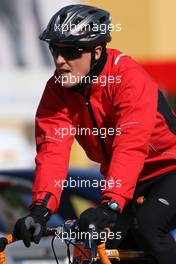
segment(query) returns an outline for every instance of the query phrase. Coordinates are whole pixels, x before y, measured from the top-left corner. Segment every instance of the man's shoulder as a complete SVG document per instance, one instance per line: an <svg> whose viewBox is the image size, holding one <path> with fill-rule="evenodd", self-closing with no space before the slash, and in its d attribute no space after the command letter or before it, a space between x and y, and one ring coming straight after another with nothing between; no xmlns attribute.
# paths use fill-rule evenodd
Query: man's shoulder
<svg viewBox="0 0 176 264"><path fill-rule="evenodd" d="M112 68L116 69L120 67L125 69L125 68L127 69L135 67L137 68L141 66L130 56L124 52L117 49L109 48L107 48L108 62L108 63Z"/></svg>
<svg viewBox="0 0 176 264"><path fill-rule="evenodd" d="M136 77L140 76L149 79L147 78L152 79L152 78L137 61L130 56L121 51L120 51L116 49L112 49L108 48L107 51L108 56L108 60L107 65L110 72L113 73L120 74L125 77L125 76L130 75L135 75Z"/></svg>

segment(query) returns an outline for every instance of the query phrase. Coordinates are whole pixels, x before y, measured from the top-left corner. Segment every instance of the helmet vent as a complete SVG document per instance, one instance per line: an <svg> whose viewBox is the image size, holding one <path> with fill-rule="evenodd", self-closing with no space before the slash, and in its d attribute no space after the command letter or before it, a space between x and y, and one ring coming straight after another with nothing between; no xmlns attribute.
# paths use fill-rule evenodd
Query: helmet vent
<svg viewBox="0 0 176 264"><path fill-rule="evenodd" d="M90 28L92 29L94 25L94 23L92 22L90 23L89 24Z"/></svg>
<svg viewBox="0 0 176 264"><path fill-rule="evenodd" d="M104 23L106 20L107 19L106 16L104 16L99 19L100 23Z"/></svg>
<svg viewBox="0 0 176 264"><path fill-rule="evenodd" d="M62 25L65 20L67 16L64 14L63 13L60 17L60 25L61 23Z"/></svg>
<svg viewBox="0 0 176 264"><path fill-rule="evenodd" d="M75 25L77 25L84 19L80 17L79 17L78 16L74 22Z"/></svg>
<svg viewBox="0 0 176 264"><path fill-rule="evenodd" d="M87 12L90 14L98 13L97 12L97 10L91 10Z"/></svg>

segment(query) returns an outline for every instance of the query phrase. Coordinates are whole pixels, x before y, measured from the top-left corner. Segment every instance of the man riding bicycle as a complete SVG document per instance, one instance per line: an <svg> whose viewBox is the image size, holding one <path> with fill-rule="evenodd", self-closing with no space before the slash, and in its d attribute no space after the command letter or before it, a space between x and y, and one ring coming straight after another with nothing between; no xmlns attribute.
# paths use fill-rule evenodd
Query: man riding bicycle
<svg viewBox="0 0 176 264"><path fill-rule="evenodd" d="M36 114L36 142L37 146L36 167L33 189L33 202L31 206L29 215L17 221L14 232L18 239L22 239L26 246L30 246L31 241L39 243L49 217L57 211L62 190L59 186L55 184L58 180L64 180L67 174L71 146L75 137L90 159L101 164L101 172L106 178L106 188L102 190L102 198L99 205L95 208L89 208L80 215L79 226L81 231L87 230L90 223L94 224L99 231L108 226L114 226L122 231L122 239L125 235L128 224L132 227L135 236L151 259L153 263L168 264L174 264L176 260L176 249L174 240L170 234L170 230L176 226L176 195L175 191L176 179L176 118L169 107L157 84L133 59L117 50L106 48L106 44L111 41L110 30L111 21L110 14L106 11L92 6L80 5L70 5L59 10L51 19L45 31L41 34L40 39L47 42L55 63L56 69L52 77L48 80ZM136 201L139 195L145 196L143 203L137 206ZM102 138L101 129L107 130L106 136ZM106 25L106 32L101 30L101 25ZM120 181L120 187L114 183Z"/></svg>

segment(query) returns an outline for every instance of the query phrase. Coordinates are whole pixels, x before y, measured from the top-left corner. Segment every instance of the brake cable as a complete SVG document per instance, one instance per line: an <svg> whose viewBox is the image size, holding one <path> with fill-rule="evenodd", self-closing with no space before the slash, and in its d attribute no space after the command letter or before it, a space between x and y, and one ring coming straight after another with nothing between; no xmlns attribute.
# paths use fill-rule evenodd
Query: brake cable
<svg viewBox="0 0 176 264"><path fill-rule="evenodd" d="M71 245L72 245L76 248L86 257L87 257L83 250L77 245L75 245L77 244L71 241L73 240L64 239L65 245L66 243L67 251L67 255L69 262L67 263L72 264L74 263L71 261L70 246ZM55 260L57 264L59 264L59 260L58 260L54 246L54 242L57 237L58 236L54 235L51 242L51 246Z"/></svg>
<svg viewBox="0 0 176 264"><path fill-rule="evenodd" d="M57 257L54 246L54 241L56 238L56 236L53 236L51 243L51 247L53 252L56 263L59 264L58 258Z"/></svg>

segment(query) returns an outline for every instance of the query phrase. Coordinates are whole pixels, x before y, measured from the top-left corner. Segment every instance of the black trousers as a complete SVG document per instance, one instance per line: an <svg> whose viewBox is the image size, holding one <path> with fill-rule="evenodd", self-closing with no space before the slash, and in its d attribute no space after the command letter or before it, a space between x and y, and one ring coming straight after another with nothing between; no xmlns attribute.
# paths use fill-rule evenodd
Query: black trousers
<svg viewBox="0 0 176 264"><path fill-rule="evenodd" d="M108 247L119 247L126 235L128 230L130 229L137 244L144 250L146 254L149 259L149 263L156 264L176 264L176 243L170 233L172 229L176 228L176 172L173 172L166 174L149 181L143 183L137 186L132 203L127 206L124 211L120 217L114 232L121 231L122 236L122 240L111 241ZM139 205L136 204L136 198L142 195L146 196L143 203Z"/></svg>

